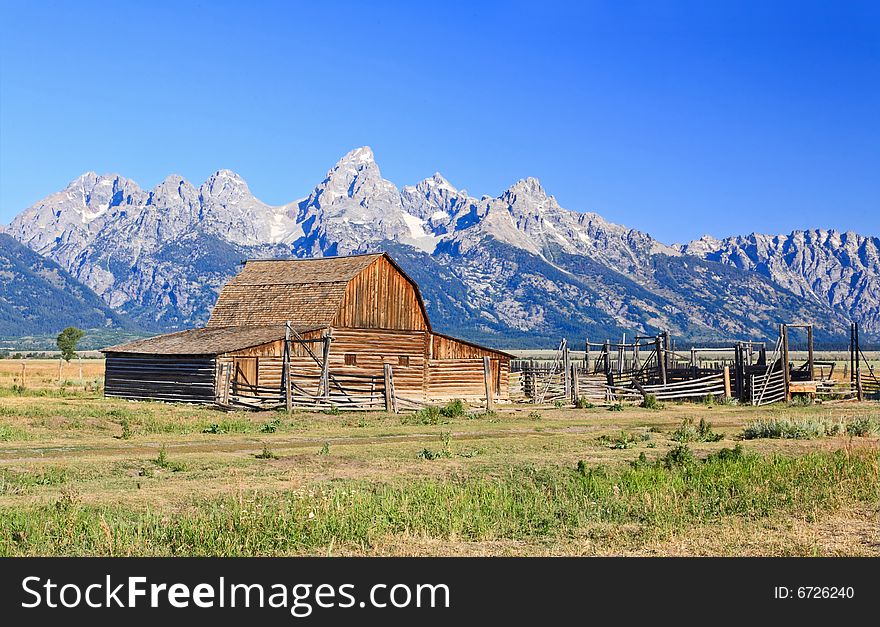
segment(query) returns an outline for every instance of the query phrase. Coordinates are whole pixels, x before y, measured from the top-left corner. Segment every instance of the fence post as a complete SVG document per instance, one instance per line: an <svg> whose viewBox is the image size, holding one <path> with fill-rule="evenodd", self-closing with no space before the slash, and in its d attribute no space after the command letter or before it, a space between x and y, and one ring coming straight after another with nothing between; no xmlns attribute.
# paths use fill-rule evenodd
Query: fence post
<svg viewBox="0 0 880 627"><path fill-rule="evenodd" d="M663 341L659 335L655 339L655 350L660 373L661 381L664 386L667 384L666 361L665 352L663 346Z"/></svg>
<svg viewBox="0 0 880 627"><path fill-rule="evenodd" d="M571 384L570 353L568 347L566 346L563 351L563 378L564 394L567 399L570 399L572 395L571 388Z"/></svg>
<svg viewBox="0 0 880 627"><path fill-rule="evenodd" d="M286 410L289 417L292 413L291 382L290 379L290 346L291 324L288 320L285 326L285 337L283 351L282 376L284 388Z"/></svg>
<svg viewBox="0 0 880 627"><path fill-rule="evenodd" d="M486 403L487 411L492 411L494 408L494 398L492 386L492 378L490 358L484 355L483 360L484 377L486 397Z"/></svg>
<svg viewBox="0 0 880 627"><path fill-rule="evenodd" d="M572 389L571 400L574 405L577 405L579 398L579 378L578 374L577 365L573 363L571 366L571 371Z"/></svg>
<svg viewBox="0 0 880 627"><path fill-rule="evenodd" d="M384 364L383 370L384 388L384 395L385 411L389 413L393 412L394 408L393 403L392 365L388 364Z"/></svg>
<svg viewBox="0 0 880 627"><path fill-rule="evenodd" d="M610 367L610 357L609 353L610 349L610 340L606 339L603 345L604 367L604 373L607 375L611 374Z"/></svg>
<svg viewBox="0 0 880 627"><path fill-rule="evenodd" d="M323 339L322 367L321 380L321 385L323 396L325 399L329 401L330 394L329 377L329 358L330 344L332 340L331 333L328 332Z"/></svg>
<svg viewBox="0 0 880 627"><path fill-rule="evenodd" d="M813 328L813 324L807 326L808 355L808 363L809 377L810 381L815 381L815 368L814 351Z"/></svg>
<svg viewBox="0 0 880 627"><path fill-rule="evenodd" d="M731 383L729 366L725 365L723 369L724 393L726 398L731 398Z"/></svg>
<svg viewBox="0 0 880 627"><path fill-rule="evenodd" d="M791 373L789 367L789 357L788 334L786 323L781 325L782 347L782 360L784 379L784 397L786 401L791 401L790 382Z"/></svg>
<svg viewBox="0 0 880 627"><path fill-rule="evenodd" d="M861 377L861 362L860 358L861 356L859 332L858 323L854 323L855 363L855 372L856 382L857 398L858 402L863 400L863 391Z"/></svg>

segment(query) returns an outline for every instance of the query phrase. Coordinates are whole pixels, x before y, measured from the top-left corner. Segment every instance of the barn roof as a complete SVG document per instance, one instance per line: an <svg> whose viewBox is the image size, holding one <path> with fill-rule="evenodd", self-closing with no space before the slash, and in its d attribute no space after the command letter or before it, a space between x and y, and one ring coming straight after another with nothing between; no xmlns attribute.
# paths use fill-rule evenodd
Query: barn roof
<svg viewBox="0 0 880 627"><path fill-rule="evenodd" d="M104 353L130 353L180 355L217 355L256 346L285 338L285 325L207 327L166 334L102 349ZM305 333L322 327L295 326L297 333Z"/></svg>
<svg viewBox="0 0 880 627"><path fill-rule="evenodd" d="M418 286L387 253L370 254L302 259L284 259L248 260L240 273L228 281L222 290L208 322L207 327L240 324L244 321L275 323L291 320L302 325L326 327L331 325L343 301L348 283L383 256L412 285L429 330L430 324Z"/></svg>

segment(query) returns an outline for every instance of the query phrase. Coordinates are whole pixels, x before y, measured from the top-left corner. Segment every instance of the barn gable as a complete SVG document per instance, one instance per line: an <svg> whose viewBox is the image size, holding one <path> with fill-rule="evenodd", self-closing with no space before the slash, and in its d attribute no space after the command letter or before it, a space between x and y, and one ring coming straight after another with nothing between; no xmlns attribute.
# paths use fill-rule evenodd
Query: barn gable
<svg viewBox="0 0 880 627"><path fill-rule="evenodd" d="M280 324L291 321L304 326L396 329L401 330L431 330L418 286L385 253L344 257L280 260L252 260L247 262L241 273L229 281L222 290L207 326L229 326L245 323L255 325Z"/></svg>

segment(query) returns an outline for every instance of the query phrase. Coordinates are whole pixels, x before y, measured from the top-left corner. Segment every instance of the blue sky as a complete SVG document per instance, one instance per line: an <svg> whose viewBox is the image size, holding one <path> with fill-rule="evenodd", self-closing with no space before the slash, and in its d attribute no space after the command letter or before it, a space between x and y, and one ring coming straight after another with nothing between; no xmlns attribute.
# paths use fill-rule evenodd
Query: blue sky
<svg viewBox="0 0 880 627"><path fill-rule="evenodd" d="M432 2L19 2L0 0L0 224L85 171L118 172L149 188L174 171L198 185L212 172L227 167L244 176L256 196L275 205L305 196L340 156L356 146L371 145L385 177L402 187L440 170L452 183L476 195L500 193L519 178L536 175L564 207L597 213L672 243L710 233L720 236L756 231L787 233L796 228L823 227L880 235L880 2L596 2L592 3Z"/></svg>

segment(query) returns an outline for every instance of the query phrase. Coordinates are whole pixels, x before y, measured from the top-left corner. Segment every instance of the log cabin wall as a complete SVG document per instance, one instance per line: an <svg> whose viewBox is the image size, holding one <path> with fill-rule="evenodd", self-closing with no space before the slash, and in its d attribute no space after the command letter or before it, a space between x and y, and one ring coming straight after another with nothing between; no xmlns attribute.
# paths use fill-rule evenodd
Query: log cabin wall
<svg viewBox="0 0 880 627"><path fill-rule="evenodd" d="M106 355L104 396L140 400L159 400L196 403L213 403L215 399L215 360L213 356L197 355L162 355L111 353Z"/></svg>
<svg viewBox="0 0 880 627"><path fill-rule="evenodd" d="M343 328L412 330L426 331L429 327L427 317L415 287L386 257L382 256L376 259L372 264L350 280L337 313L333 321L333 326Z"/></svg>

